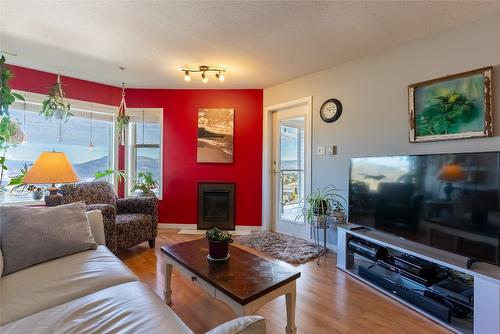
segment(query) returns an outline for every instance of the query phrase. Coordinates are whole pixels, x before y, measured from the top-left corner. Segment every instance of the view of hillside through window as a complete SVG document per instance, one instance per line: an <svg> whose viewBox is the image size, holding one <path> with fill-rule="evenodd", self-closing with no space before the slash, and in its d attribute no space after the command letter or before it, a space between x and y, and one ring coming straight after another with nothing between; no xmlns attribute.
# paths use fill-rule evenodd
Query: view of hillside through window
<svg viewBox="0 0 500 334"><path fill-rule="evenodd" d="M93 113L91 122L90 112L73 111L74 115L66 123L62 122L61 127L58 119L47 120L36 111L25 111L21 108L11 109L10 113L19 123L27 138L26 143L19 144L8 148L6 155L6 164L8 168L1 184L6 186L12 177L20 174L20 170L26 163L29 167L34 163L42 151L63 151L71 162L81 181L92 181L97 171L113 168L113 119L112 115ZM10 195L15 201L15 193ZM89 148L91 140L94 147ZM92 139L91 136L91 124L92 122ZM16 194L22 196L27 194Z"/></svg>

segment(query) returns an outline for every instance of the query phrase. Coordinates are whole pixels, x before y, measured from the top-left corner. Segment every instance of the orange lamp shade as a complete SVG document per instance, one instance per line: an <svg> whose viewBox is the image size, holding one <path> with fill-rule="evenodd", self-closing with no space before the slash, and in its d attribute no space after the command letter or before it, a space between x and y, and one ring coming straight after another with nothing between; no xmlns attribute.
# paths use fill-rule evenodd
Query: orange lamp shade
<svg viewBox="0 0 500 334"><path fill-rule="evenodd" d="M464 171L462 167L460 165L456 164L447 164L442 167L439 173L437 178L440 180L451 182L465 180L466 176Z"/></svg>
<svg viewBox="0 0 500 334"><path fill-rule="evenodd" d="M65 154L61 152L42 152L32 167L27 172L23 179L23 184L45 184L68 183L73 183L79 181L79 178Z"/></svg>

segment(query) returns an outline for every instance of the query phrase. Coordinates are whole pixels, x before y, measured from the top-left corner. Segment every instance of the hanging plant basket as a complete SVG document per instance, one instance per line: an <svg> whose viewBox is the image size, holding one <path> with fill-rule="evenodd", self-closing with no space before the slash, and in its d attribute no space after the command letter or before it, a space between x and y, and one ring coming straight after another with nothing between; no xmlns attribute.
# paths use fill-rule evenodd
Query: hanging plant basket
<svg viewBox="0 0 500 334"><path fill-rule="evenodd" d="M118 134L118 141L120 145L124 145L125 143L125 132L130 120L130 116L126 116L125 90L123 85L122 92L122 97L119 108L118 114L115 121L116 127Z"/></svg>
<svg viewBox="0 0 500 334"><path fill-rule="evenodd" d="M67 122L71 116L74 116L70 111L70 104L65 101L64 91L63 90L60 75L57 75L57 82L53 85L49 91L47 99L42 102L42 111L39 113L44 116L46 120L51 120L54 118L61 121Z"/></svg>

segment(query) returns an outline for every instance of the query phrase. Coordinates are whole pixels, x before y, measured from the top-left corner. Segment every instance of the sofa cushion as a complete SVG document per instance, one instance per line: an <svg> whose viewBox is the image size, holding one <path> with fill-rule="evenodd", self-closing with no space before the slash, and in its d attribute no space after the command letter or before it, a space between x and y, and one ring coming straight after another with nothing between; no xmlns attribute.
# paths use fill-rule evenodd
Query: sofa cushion
<svg viewBox="0 0 500 334"><path fill-rule="evenodd" d="M0 304L0 324L4 324L27 316L46 309L89 294L108 287L127 282L136 281L137 277L115 256L104 246L98 246L97 250L92 250L75 254L47 262L4 276L0 282L1 299Z"/></svg>
<svg viewBox="0 0 500 334"><path fill-rule="evenodd" d="M96 249L97 245L92 235L90 226L86 215L84 202L49 208L10 206L0 207L0 242L3 254L4 266L3 274L6 275L39 263L91 249Z"/></svg>
<svg viewBox="0 0 500 334"><path fill-rule="evenodd" d="M176 334L193 333L166 304L150 289L139 282L131 282L111 287L69 302L32 315L18 321L12 322L0 328L0 332L4 334L19 333L56 333L60 334L67 333L121 333Z"/></svg>

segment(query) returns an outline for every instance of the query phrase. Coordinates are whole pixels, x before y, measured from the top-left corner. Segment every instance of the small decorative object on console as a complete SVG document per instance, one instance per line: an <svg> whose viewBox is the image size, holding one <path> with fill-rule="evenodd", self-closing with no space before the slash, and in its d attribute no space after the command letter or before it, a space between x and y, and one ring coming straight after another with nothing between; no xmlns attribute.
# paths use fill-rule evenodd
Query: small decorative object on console
<svg viewBox="0 0 500 334"><path fill-rule="evenodd" d="M233 242L232 236L229 232L222 231L217 228L210 229L206 233L206 237L209 243L209 252L208 259L216 261L226 260L229 256L229 243Z"/></svg>

